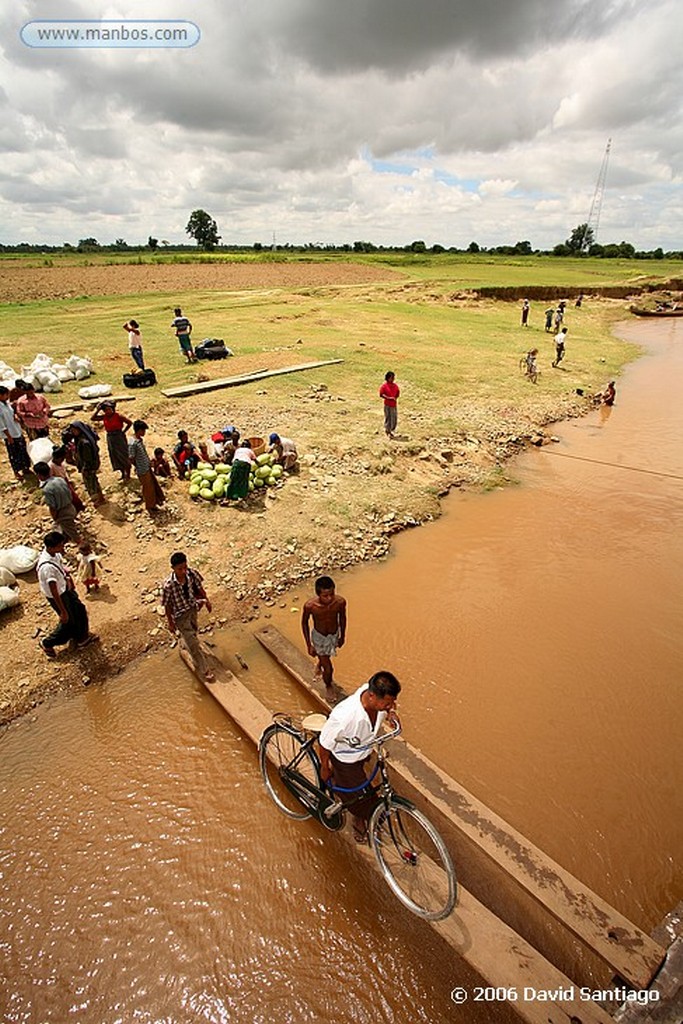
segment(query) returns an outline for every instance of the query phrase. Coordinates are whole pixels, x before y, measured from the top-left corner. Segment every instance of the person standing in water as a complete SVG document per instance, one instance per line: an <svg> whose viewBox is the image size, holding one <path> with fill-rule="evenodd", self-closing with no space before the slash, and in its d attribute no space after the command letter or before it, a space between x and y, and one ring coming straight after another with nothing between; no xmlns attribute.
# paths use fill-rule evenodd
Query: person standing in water
<svg viewBox="0 0 683 1024"><path fill-rule="evenodd" d="M335 582L329 576L322 576L315 581L315 597L306 602L302 611L301 626L309 655L318 659L316 674L321 674L325 686L327 699L334 699L333 668L331 659L343 645L345 641L347 623L346 600L335 592ZM313 624L311 629L310 620Z"/></svg>

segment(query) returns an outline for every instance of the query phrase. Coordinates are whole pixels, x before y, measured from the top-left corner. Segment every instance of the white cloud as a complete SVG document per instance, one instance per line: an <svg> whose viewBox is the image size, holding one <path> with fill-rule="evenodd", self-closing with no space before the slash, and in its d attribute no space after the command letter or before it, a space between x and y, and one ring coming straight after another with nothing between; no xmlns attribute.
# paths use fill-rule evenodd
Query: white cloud
<svg viewBox="0 0 683 1024"><path fill-rule="evenodd" d="M680 199L683 74L673 40L681 28L681 7L672 0L513 0L421 0L195 0L189 15L186 2L154 0L145 5L144 18L192 18L201 28L202 40L193 50L35 50L23 46L17 32L25 21L56 16L53 3L19 0L0 15L4 52L0 62L0 139L4 153L0 187L3 241L61 241L93 234L105 242L121 236L138 242L153 234L181 242L189 211L202 205L216 218L225 241L268 241L274 229L280 241L352 241L361 237L388 244L420 239L464 246L473 238L486 246L528 238L536 247L552 246L587 216L607 137L614 139L600 238L681 249L683 220ZM59 17L140 18L136 0L107 5L66 0ZM414 169L412 176L390 169L401 164Z"/></svg>

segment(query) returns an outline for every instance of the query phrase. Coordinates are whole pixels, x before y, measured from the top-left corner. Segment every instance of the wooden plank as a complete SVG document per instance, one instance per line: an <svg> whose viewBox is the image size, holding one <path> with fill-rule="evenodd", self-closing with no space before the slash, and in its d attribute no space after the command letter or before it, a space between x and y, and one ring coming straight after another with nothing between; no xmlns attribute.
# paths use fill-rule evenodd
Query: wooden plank
<svg viewBox="0 0 683 1024"><path fill-rule="evenodd" d="M598 1006L577 1000L573 984L534 949L464 889L460 886L458 904L452 914L442 922L423 922L434 929L454 951L493 987L517 988L521 998L513 1004L518 1015L529 1024L613 1024L612 1018ZM272 722L272 715L230 671L216 664L216 659L211 656L218 677L214 683L202 682L208 691L246 735L256 744L264 728ZM370 848L355 843L350 832L346 829L328 836L331 843L334 836L348 843L367 865L379 873L377 861ZM536 990L561 993L553 1003L521 999L525 985ZM192 671L194 667L186 650L179 646L179 652ZM410 913L397 903L396 912Z"/></svg>
<svg viewBox="0 0 683 1024"><path fill-rule="evenodd" d="M61 405L52 407L52 414L70 411L74 411L96 406L100 403L104 401L118 402L135 400L137 396L126 394L124 395L118 395L106 396L94 399L81 399L77 402L68 403Z"/></svg>
<svg viewBox="0 0 683 1024"><path fill-rule="evenodd" d="M392 743L392 766L408 785L420 794L479 849L600 958L617 974L637 987L647 987L665 957L665 949L647 935L539 849L407 742L400 739ZM325 707L329 708L321 682L313 681L312 661L271 625L256 631L255 636L282 667ZM345 690L337 686L338 696L346 696Z"/></svg>
<svg viewBox="0 0 683 1024"><path fill-rule="evenodd" d="M344 359L332 359L295 365L273 370L263 370L231 377L218 379L172 388L162 389L162 394L166 397L186 397L191 395L240 385L279 375L287 374L320 367L342 363Z"/></svg>

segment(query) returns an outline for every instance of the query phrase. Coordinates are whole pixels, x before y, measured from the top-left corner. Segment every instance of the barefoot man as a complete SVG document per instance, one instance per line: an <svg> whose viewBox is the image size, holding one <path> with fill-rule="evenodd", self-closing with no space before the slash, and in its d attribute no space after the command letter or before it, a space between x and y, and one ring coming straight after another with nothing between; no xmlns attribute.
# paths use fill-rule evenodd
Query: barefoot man
<svg viewBox="0 0 683 1024"><path fill-rule="evenodd" d="M335 593L335 583L330 577L322 576L315 581L315 597L307 601L303 609L301 623L303 634L310 656L319 659L315 674L321 674L326 690L326 697L334 699L333 670L331 659L344 644L346 629L346 600ZM313 627L309 628L309 622L312 617Z"/></svg>

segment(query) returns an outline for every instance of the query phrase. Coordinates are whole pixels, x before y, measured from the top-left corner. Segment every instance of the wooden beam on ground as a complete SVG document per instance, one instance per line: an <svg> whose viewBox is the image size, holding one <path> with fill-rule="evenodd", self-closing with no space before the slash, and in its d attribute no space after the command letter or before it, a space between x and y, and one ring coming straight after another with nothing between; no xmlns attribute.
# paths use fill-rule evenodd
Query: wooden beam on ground
<svg viewBox="0 0 683 1024"><path fill-rule="evenodd" d="M240 385L279 375L287 374L320 367L342 363L343 359L332 359L295 365L273 370L264 370L182 386L164 389L160 392L166 397L186 397L191 395Z"/></svg>
<svg viewBox="0 0 683 1024"><path fill-rule="evenodd" d="M106 396L94 399L80 399L79 401L52 407L51 411L53 415L69 411L74 411L95 406L104 401L118 402L135 400L137 396L126 394L124 395L118 395Z"/></svg>
<svg viewBox="0 0 683 1024"><path fill-rule="evenodd" d="M423 922L435 930L461 958L489 984L498 988L516 988L521 994L525 987L541 991L558 993L557 999L551 1003L534 999L521 999L513 1004L515 1010L527 1024L613 1024L612 1018L597 1005L580 1001L572 983L533 948L460 886L458 905L448 918L439 922ZM212 666L216 671L216 681L212 683L203 681L203 685L245 734L257 745L262 732L272 721L272 715L231 672L217 665L212 657ZM355 843L347 829L333 834L350 844L368 866L379 872L376 859L370 848ZM194 673L194 667L186 650L179 646L180 654ZM273 806L273 816L278 813Z"/></svg>
<svg viewBox="0 0 683 1024"><path fill-rule="evenodd" d="M399 739L392 746L392 766L410 787L419 794L473 844L498 865L558 921L575 935L618 975L637 987L646 987L663 961L666 950L540 850L411 745ZM272 625L256 630L255 637L278 663L318 701L329 709L321 682L313 681L312 661ZM346 696L345 690L336 686L338 697Z"/></svg>

